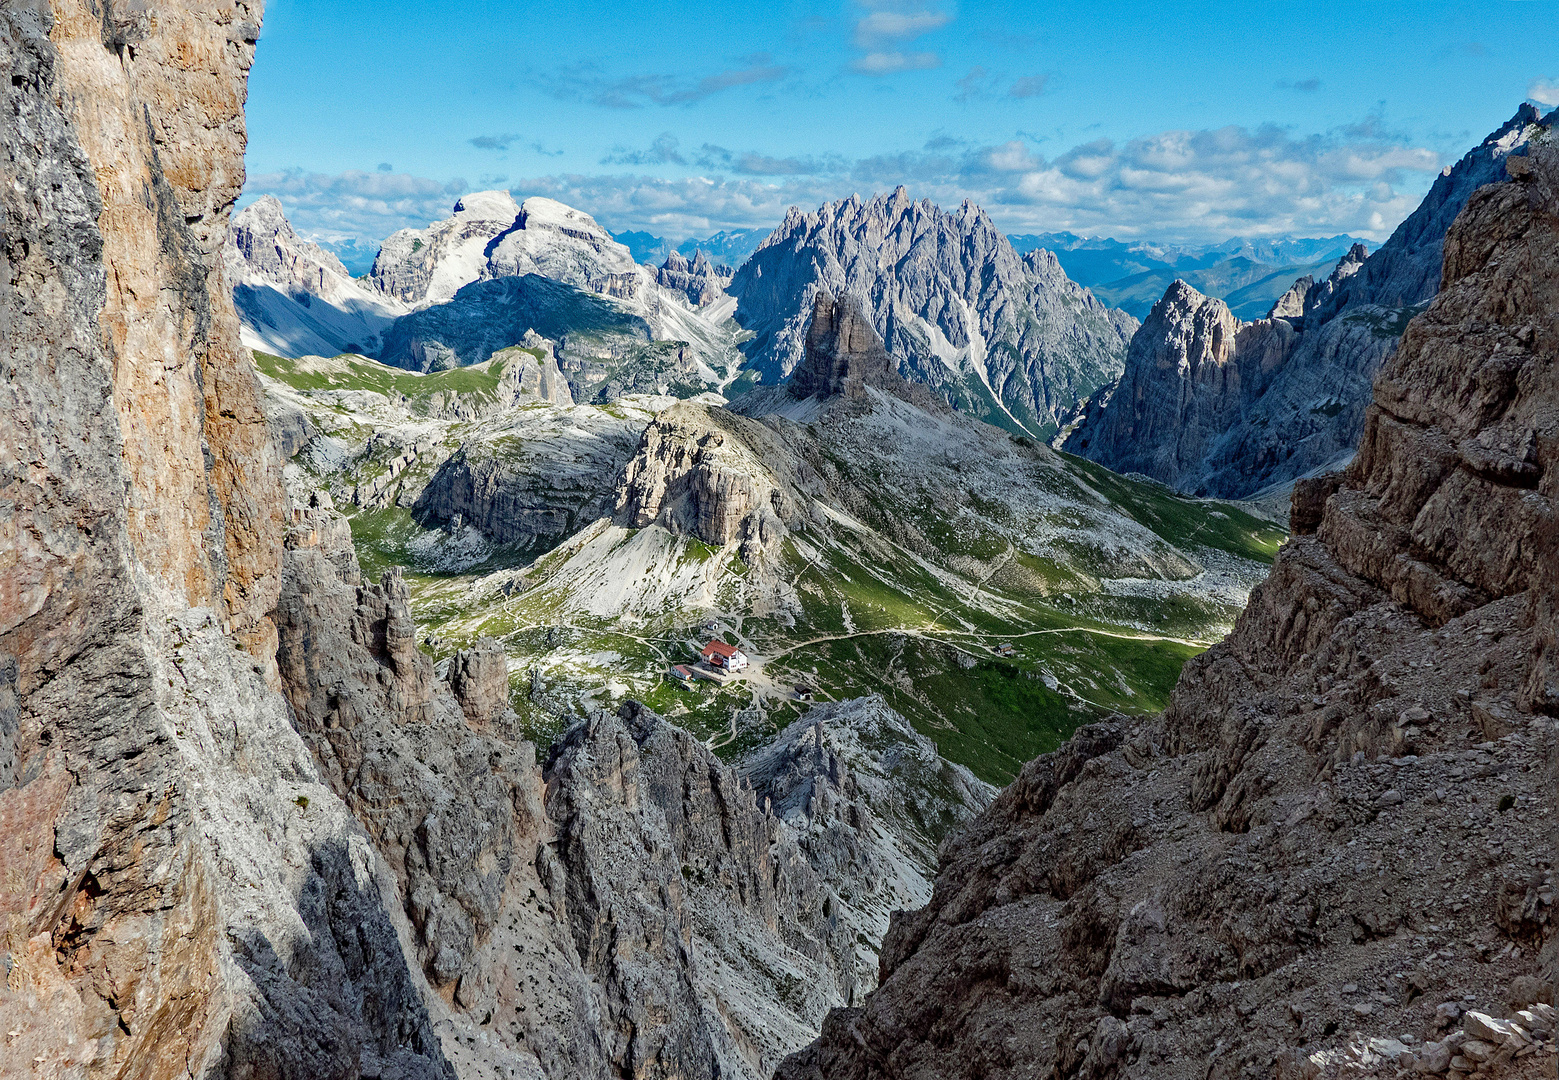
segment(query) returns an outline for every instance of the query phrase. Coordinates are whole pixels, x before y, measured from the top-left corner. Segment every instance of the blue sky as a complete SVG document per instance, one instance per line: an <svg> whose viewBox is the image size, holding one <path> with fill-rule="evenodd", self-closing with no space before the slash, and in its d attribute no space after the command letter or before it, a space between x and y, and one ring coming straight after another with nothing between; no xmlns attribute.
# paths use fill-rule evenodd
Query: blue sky
<svg viewBox="0 0 1559 1080"><path fill-rule="evenodd" d="M642 229L674 238L777 223L788 207L903 185L946 206L970 197L1009 232L1057 231L1176 241L1348 232L1380 241L1413 208L1436 174L1531 98L1548 108L1559 102L1559 0L1153 4L1116 2L957 3L928 0L795 0L745 5L694 3L270 0L250 84L247 199L274 192L305 236L373 239L444 216L460 191L493 188L554 196L591 213L611 230Z"/></svg>

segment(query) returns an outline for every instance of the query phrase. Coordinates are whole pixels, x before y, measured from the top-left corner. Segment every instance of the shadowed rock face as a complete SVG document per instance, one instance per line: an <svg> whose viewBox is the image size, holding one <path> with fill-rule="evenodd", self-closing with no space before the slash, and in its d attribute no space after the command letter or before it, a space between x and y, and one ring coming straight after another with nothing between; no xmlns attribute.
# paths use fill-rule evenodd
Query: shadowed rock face
<svg viewBox="0 0 1559 1080"><path fill-rule="evenodd" d="M1068 450L1099 459L1116 471L1143 474L1172 485L1198 464L1251 403L1262 394L1293 351L1300 337L1287 320L1275 318L1242 325L1221 300L1204 296L1183 281L1175 281L1152 310L1128 350L1126 370L1105 405L1086 414L1081 428L1064 444Z"/></svg>
<svg viewBox="0 0 1559 1080"><path fill-rule="evenodd" d="M1177 348L1180 322L1154 313L1133 338L1122 377L1088 403L1062 447L1120 471L1141 471L1186 492L1236 498L1334 466L1359 446L1374 376L1393 349L1405 324L1440 288L1442 247L1452 220L1480 186L1503 179L1504 162L1536 133L1553 127L1559 109L1542 120L1532 105L1527 105L1438 179L1417 209L1373 255L1357 244L1324 280L1295 285L1263 319L1243 327L1228 370L1253 373L1219 387L1206 384L1195 357L1189 354L1178 379L1153 370L1158 357ZM1188 287L1177 281L1160 303L1173 303L1173 294Z"/></svg>
<svg viewBox="0 0 1559 1080"><path fill-rule="evenodd" d="M824 289L815 294L811 321L807 331L804 358L787 383L796 397L841 395L853 398L863 398L865 385L883 386L898 382L889 356L880 338L865 317L856 301L851 298L837 300Z"/></svg>
<svg viewBox="0 0 1559 1080"><path fill-rule="evenodd" d="M1059 751L1034 759L973 825L946 843L930 904L894 918L882 948L879 988L862 1007L832 1012L818 1041L780 1068L779 1078L1020 1077L1397 1076L1401 1067L1444 1074L1479 1021L1441 1043L1446 1027L1465 1006L1497 1015L1550 994L1559 965L1553 901L1553 819L1559 771L1555 519L1559 477L1559 150L1542 144L1510 163L1511 180L1476 191L1445 238L1441 293L1410 326L1379 377L1358 457L1344 475L1300 489L1294 517L1312 531L1285 546L1229 638L1188 663L1164 715L1087 726ZM1552 1050L1525 1057L1489 1044L1493 1075L1538 1076L1553 1068Z"/></svg>

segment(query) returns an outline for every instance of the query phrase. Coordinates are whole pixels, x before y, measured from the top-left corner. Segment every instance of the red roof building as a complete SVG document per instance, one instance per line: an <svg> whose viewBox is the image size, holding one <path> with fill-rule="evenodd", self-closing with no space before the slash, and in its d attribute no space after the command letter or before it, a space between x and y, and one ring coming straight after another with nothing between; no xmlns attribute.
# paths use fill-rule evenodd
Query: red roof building
<svg viewBox="0 0 1559 1080"><path fill-rule="evenodd" d="M749 660L741 650L720 640L712 640L703 649L701 655L704 661L714 667L729 671L738 671L748 666Z"/></svg>

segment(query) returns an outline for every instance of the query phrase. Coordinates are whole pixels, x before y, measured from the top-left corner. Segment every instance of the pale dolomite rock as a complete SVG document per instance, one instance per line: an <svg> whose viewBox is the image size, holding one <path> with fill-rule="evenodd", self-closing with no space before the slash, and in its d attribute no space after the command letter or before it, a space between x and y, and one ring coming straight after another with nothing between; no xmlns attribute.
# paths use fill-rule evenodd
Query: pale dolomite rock
<svg viewBox="0 0 1559 1080"><path fill-rule="evenodd" d="M818 290L859 299L900 374L926 384L961 409L991 422L1040 434L1053 430L1058 416L1120 373L1126 343L1137 324L1129 315L1103 307L1088 291L1069 281L1050 252L1038 251L1020 257L984 212L967 201L952 212L941 210L925 200L912 201L902 187L864 202L855 196L806 214L793 207L781 224L737 272L729 289L738 299L736 320L756 336L746 350L749 364L771 383L790 375L802 361L814 297Z"/></svg>
<svg viewBox="0 0 1559 1080"><path fill-rule="evenodd" d="M422 229L402 229L384 240L369 277L374 288L414 310L450 300L460 288L479 279L486 264L488 245L514 225L521 208L507 191L491 191L468 194L454 204L452 216Z"/></svg>
<svg viewBox="0 0 1559 1080"><path fill-rule="evenodd" d="M224 264L242 322L242 341L248 347L283 356L319 355L332 356L345 352L371 354L378 349L382 331L410 309L394 297L356 282L335 255L298 237L287 220L280 202L267 194L234 216L224 251Z"/></svg>
<svg viewBox="0 0 1559 1080"><path fill-rule="evenodd" d="M736 328L729 320L734 302L724 294L725 279L704 260L661 282L660 272L636 264L628 250L585 213L550 199L535 197L518 206L506 192L487 192L462 198L452 217L421 230L402 230L386 240L371 276L376 287L416 309L383 336L377 356L387 363L423 371L473 363L536 332L559 343L558 354L576 400L611 399L631 393L714 388L734 377Z"/></svg>
<svg viewBox="0 0 1559 1080"><path fill-rule="evenodd" d="M664 288L682 293L693 307L703 307L715 302L724 294L733 272L729 266L712 264L702 249L696 251L691 262L678 252L674 251L668 254L661 267L654 272L654 281Z"/></svg>

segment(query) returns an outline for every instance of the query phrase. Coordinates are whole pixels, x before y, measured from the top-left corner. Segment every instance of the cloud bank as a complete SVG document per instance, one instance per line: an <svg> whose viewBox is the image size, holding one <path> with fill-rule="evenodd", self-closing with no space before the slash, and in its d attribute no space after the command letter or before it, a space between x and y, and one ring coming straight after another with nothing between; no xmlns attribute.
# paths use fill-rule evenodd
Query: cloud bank
<svg viewBox="0 0 1559 1080"><path fill-rule="evenodd" d="M1244 236L1353 234L1380 241L1418 204L1423 188L1445 161L1366 122L1323 135L1300 136L1274 125L1160 133L1124 142L1099 139L1046 158L1025 140L974 146L944 136L916 150L851 159L835 155L794 157L706 144L689 152L667 131L643 149L615 148L604 163L631 166L679 164L705 175L669 178L628 173L563 173L525 178L510 185L517 196L546 195L586 210L615 231L641 229L679 239L725 229L773 226L793 204L809 210L831 199L907 186L912 194L950 207L967 198L981 205L1008 232L1061 231L1190 242ZM245 197L269 193L279 197L300 230L312 235L380 238L397 227L420 226L445 215L466 184L460 179L443 182L400 174L355 172L327 175L291 171L251 176Z"/></svg>

